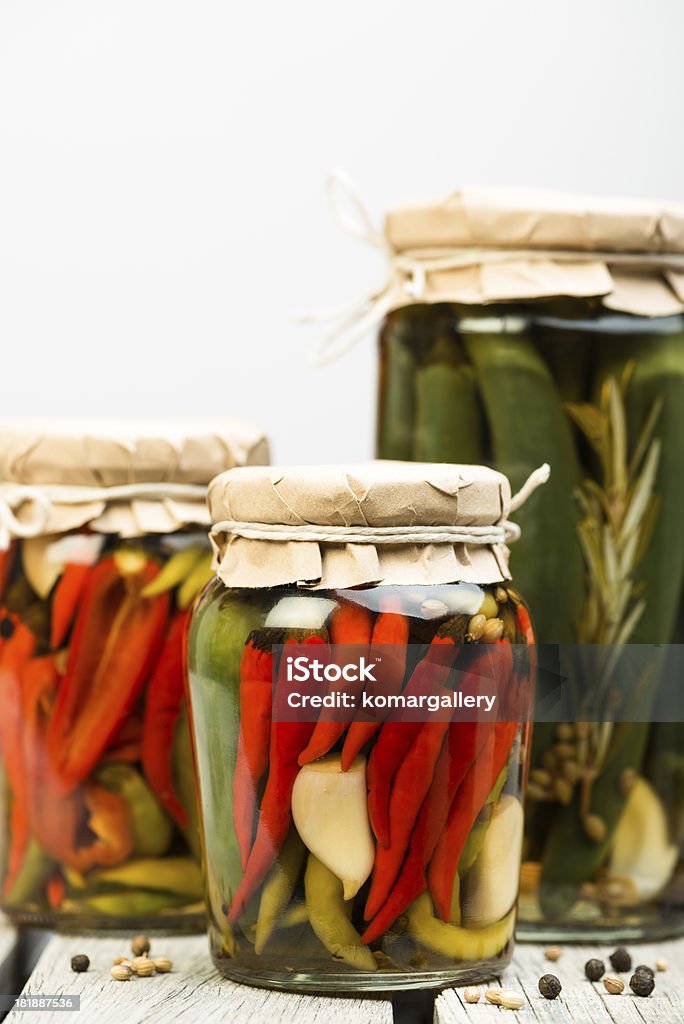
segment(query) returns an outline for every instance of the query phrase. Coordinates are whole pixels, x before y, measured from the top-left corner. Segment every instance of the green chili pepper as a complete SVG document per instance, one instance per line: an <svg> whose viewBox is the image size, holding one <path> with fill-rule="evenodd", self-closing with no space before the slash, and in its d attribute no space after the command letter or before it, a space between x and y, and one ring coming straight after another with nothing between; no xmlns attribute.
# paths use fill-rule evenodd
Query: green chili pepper
<svg viewBox="0 0 684 1024"><path fill-rule="evenodd" d="M351 901L344 902L342 882L312 854L309 854L305 874L305 892L307 909L311 926L320 941L336 960L341 960L361 970L370 971L377 971L377 964L370 950L362 944L360 936L351 922L350 917L352 906Z"/></svg>
<svg viewBox="0 0 684 1024"><path fill-rule="evenodd" d="M417 461L480 464L483 460L484 417L474 370L468 364L456 365L447 362L437 362L419 369L416 376L416 408L413 456Z"/></svg>
<svg viewBox="0 0 684 1024"><path fill-rule="evenodd" d="M306 857L306 849L294 827L292 827L279 853L277 861L266 880L263 887L256 926L255 953L261 954L274 930L281 922L283 914L292 896Z"/></svg>
<svg viewBox="0 0 684 1024"><path fill-rule="evenodd" d="M389 329L382 339L383 351L383 381L378 429L378 453L380 458L405 460L412 459L414 410L415 399L414 394L415 360L412 352L405 340Z"/></svg>
<svg viewBox="0 0 684 1024"><path fill-rule="evenodd" d="M206 553L206 545L195 544L182 549L173 554L165 563L156 578L143 589L142 597L147 598L157 596L183 583L189 576L200 560Z"/></svg>
<svg viewBox="0 0 684 1024"><path fill-rule="evenodd" d="M203 887L201 871L196 861L189 857L136 858L113 868L97 869L90 872L87 877L88 884L95 887L115 885L135 889L163 890L187 897L189 901L201 900Z"/></svg>
<svg viewBox="0 0 684 1024"><path fill-rule="evenodd" d="M511 330L503 317L499 334L477 330L474 321L468 321L461 329L464 344L477 372L493 445L494 464L511 479L513 490L520 487L533 469L547 461L551 467L551 478L515 514L523 533L512 554L512 569L516 582L533 612L539 641L547 643L571 642L575 640L574 625L581 615L584 592L584 563L577 535L578 513L575 492L580 480L579 467L571 427L549 370L524 329Z"/></svg>
<svg viewBox="0 0 684 1024"><path fill-rule="evenodd" d="M183 830L183 834L190 850L199 862L201 858L201 838L198 805L196 794L195 773L192 750L192 742L186 708L184 707L176 723L172 751L172 761L175 790L186 813L187 822Z"/></svg>
<svg viewBox="0 0 684 1024"><path fill-rule="evenodd" d="M207 592L194 613L189 638L189 677L193 729L201 741L196 747L207 876L207 893L213 918L225 933L224 942L231 944L225 918L242 876L240 852L230 809L239 730L239 666L245 644L251 632L263 624L263 614L255 605L244 602L236 592L227 592L218 580ZM216 589L223 592L216 596Z"/></svg>
<svg viewBox="0 0 684 1024"><path fill-rule="evenodd" d="M37 898L55 863L53 859L48 856L38 842L32 838L29 842L25 852L21 866L12 886L3 896L2 903L8 907L19 907L26 902Z"/></svg>
<svg viewBox="0 0 684 1024"><path fill-rule="evenodd" d="M121 796L126 801L132 816L133 852L139 856L156 857L165 853L171 842L173 831L172 822L163 810L149 787L143 778L131 765L119 762L103 764L94 773L96 779L104 788Z"/></svg>
<svg viewBox="0 0 684 1024"><path fill-rule="evenodd" d="M477 961L488 960L502 951L512 937L515 920L515 910L510 911L501 921L482 929L467 929L446 923L435 917L431 899L429 893L425 892L408 908L408 930L422 945L439 954L455 960Z"/></svg>
<svg viewBox="0 0 684 1024"><path fill-rule="evenodd" d="M457 877L462 877L471 869L481 850L491 822L493 808L498 801L506 781L508 769L506 765L502 770L495 784L484 805L487 810L484 817L480 816L471 830L459 860Z"/></svg>
<svg viewBox="0 0 684 1024"><path fill-rule="evenodd" d="M162 891L139 891L122 892L94 895L84 899L64 901L63 910L76 914L91 915L93 912L113 917L136 917L140 915L156 914L166 910L171 910L188 906L188 896Z"/></svg>

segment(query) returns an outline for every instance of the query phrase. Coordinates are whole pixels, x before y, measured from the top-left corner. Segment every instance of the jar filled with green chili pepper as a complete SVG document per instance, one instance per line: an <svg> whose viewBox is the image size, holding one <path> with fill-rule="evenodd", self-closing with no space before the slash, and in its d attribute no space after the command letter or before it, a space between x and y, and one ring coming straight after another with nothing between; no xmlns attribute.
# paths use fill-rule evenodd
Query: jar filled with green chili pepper
<svg viewBox="0 0 684 1024"><path fill-rule="evenodd" d="M242 982L300 990L354 991L433 986L486 979L498 973L511 958L523 828L522 797L533 679L531 616L509 576L506 543L519 532L507 516L546 475L543 467L520 496L512 499L507 478L487 468L380 462L365 465L232 470L209 487L218 575L196 604L189 635L189 695L198 773L212 956L222 974Z"/></svg>
<svg viewBox="0 0 684 1024"><path fill-rule="evenodd" d="M185 709L183 645L192 602L211 576L212 555L207 535L206 484L218 470L267 459L266 441L255 429L221 421L139 423L9 421L0 424L0 778L3 820L0 826L0 906L15 922L61 928L148 927L199 927L204 919L194 775Z"/></svg>
<svg viewBox="0 0 684 1024"><path fill-rule="evenodd" d="M681 204L580 197L516 190L465 188L438 202L392 210L387 216L383 241L389 261L388 283L359 305L358 325L348 307L336 344L341 349L374 319L380 329L380 374L377 452L383 458L487 463L507 474L515 488L542 460L552 464L551 480L521 511L522 538L512 554L511 571L532 606L538 639L542 644L601 645L613 648L613 677L626 712L634 698L621 673L629 645L678 643L684 633L681 607L684 578L684 276L684 208ZM521 908L522 933L538 939L651 937L684 931L684 866L678 854L684 839L684 725L662 713L663 694L653 687L641 721L615 722L615 709L602 703L611 688L586 671L567 721L537 724L529 792ZM587 696L594 707L592 716L582 709Z"/></svg>

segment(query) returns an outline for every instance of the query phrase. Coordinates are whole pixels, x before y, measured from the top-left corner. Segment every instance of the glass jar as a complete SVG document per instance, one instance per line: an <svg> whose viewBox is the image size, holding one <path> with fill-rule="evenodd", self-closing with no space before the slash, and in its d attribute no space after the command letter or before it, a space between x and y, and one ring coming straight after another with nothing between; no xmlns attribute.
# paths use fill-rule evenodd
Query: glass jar
<svg viewBox="0 0 684 1024"><path fill-rule="evenodd" d="M590 644L616 648L613 681L626 708L635 695L619 681L627 644L668 644L678 639L684 556L680 512L684 499L684 316L650 318L609 312L597 300L580 299L482 307L446 303L405 307L388 316L381 335L381 382L378 451L384 457L448 460L479 459L493 464L518 486L533 466L547 460L552 468L550 480L518 514L523 536L511 554L514 577L530 603L538 639L545 644ZM539 939L656 937L684 931L684 870L680 856L684 802L684 734L680 721L662 721L658 708L674 678L662 671L643 710L644 722L616 721L616 708L603 705L600 673L586 668L577 685L584 703L591 697L592 722L579 700L570 707L567 720L540 722L535 728L520 906L521 935ZM633 822L650 822L651 847L634 849Z"/></svg>
<svg viewBox="0 0 684 1024"><path fill-rule="evenodd" d="M116 928L199 928L205 923L194 776L184 694L184 638L193 600L210 577L212 556L206 532L206 485L197 482L209 468L232 463L241 449L228 431L205 435L194 426L180 424L162 441L152 425L135 435L125 426L30 426L16 422L0 429L0 523L10 544L0 546L0 743L4 819L0 835L0 907L17 923L64 929Z"/></svg>
<svg viewBox="0 0 684 1024"><path fill-rule="evenodd" d="M522 798L532 669L527 645L532 640L528 610L489 550L474 548L466 568L461 545L432 546L427 532L435 523L482 522L508 508L508 486L502 476L474 467L445 468L375 464L363 467L315 467L227 473L210 487L220 577L208 585L195 609L189 637L189 694L198 772L212 957L219 971L234 980L279 988L343 992L433 986L480 981L497 975L511 958L523 827ZM344 671L355 650L380 670L383 693L406 696L433 686L453 696L464 678L494 681L505 708L502 718L465 719L451 710L442 719L359 710L373 684L340 685L353 701L335 717L323 709L295 718L284 716L275 696L308 650ZM419 528L414 539L384 547L383 530L403 526L407 518ZM429 577L455 573L443 563L453 553L470 580L431 584ZM491 582L473 582L472 574L491 574Z"/></svg>

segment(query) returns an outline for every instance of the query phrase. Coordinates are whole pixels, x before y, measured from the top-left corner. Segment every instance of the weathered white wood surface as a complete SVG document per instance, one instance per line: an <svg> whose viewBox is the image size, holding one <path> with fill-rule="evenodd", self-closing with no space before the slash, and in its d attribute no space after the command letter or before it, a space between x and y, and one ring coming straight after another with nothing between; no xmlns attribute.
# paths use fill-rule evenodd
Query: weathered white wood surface
<svg viewBox="0 0 684 1024"><path fill-rule="evenodd" d="M174 963L174 972L123 982L114 981L109 973L114 959L129 952L126 938L106 938L55 936L47 945L23 991L35 995L81 995L80 1014L63 1011L13 1011L7 1018L8 1024L80 1024L174 1024L180 1022L210 1024L266 1024L392 1024L392 1009L389 1001L381 999L348 999L283 993L234 984L220 977L212 966L205 937L153 938L153 955L167 955ZM75 974L70 967L71 956L83 952L90 956L91 966L87 973Z"/></svg>
<svg viewBox="0 0 684 1024"><path fill-rule="evenodd" d="M665 957L669 962L668 972L656 972L656 988L650 997L642 998L634 996L629 987L630 972L617 975L626 983L622 995L608 995L602 982L590 983L584 975L584 965L589 958L597 957L606 963L607 973L616 974L609 965L608 957L615 947L583 946L564 946L561 958L553 964L545 958L542 946L523 944L518 945L513 964L502 977L500 987L517 991L527 999L525 1005L518 1011L498 1009L484 1000L485 988L499 985L480 985L481 997L479 1004L465 1004L461 990L453 989L439 994L435 1006L435 1024L475 1024L497 1020L533 1024L539 1022L558 1024L678 1024L684 1024L684 940L651 944L634 944L629 947L634 966L645 964L654 968L656 958ZM564 989L555 1001L545 1000L538 991L538 979L545 973L556 974Z"/></svg>
<svg viewBox="0 0 684 1024"><path fill-rule="evenodd" d="M392 1024L392 1009L388 999L347 999L283 993L237 985L220 978L210 962L205 937L155 938L152 953L168 955L174 962L174 972L122 983L113 981L108 973L115 956L127 954L127 939L57 936L49 940L23 992L38 995L81 995L81 1014L75 1018L66 1011L15 1011L7 1017L8 1024L68 1024L68 1020L100 1024L176 1024L180 1022L211 1024L227 1021L241 1024ZM479 1005L464 1004L462 990L452 989L438 995L435 1006L435 1024L473 1024L497 1020L536 1024L684 1024L684 940L652 944L634 944L630 949L634 963L654 964L658 956L669 960L669 971L656 973L656 989L649 998L636 998L628 988L629 974L622 975L626 988L621 996L609 996L601 982L593 984L584 979L585 960L597 955L607 963L612 947L564 946L561 959L553 964L544 958L542 946L519 945L514 962L500 981L503 987L521 992L527 1001L520 1011L495 1008L484 1000L485 984L479 987L482 994ZM553 1002L542 999L536 984L543 973L556 973L563 985L562 995ZM89 973L76 975L69 969L72 955L85 951L92 961ZM11 957L14 942L12 928L0 929L0 963L3 951Z"/></svg>

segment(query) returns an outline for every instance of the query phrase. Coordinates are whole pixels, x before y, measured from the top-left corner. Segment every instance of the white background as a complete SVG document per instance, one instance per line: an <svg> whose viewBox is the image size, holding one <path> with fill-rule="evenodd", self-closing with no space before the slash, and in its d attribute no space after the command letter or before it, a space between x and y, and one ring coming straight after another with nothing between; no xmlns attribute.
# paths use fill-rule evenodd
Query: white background
<svg viewBox="0 0 684 1024"><path fill-rule="evenodd" d="M532 184L578 190L684 198L683 50L684 6L679 0L495 0L398 2L394 0L231 2L224 0L0 0L0 414L135 415L220 413L252 419L269 429L277 461L342 461L369 457L373 447L376 363L372 338L326 371L309 367L306 354L315 334L292 323L296 309L346 302L381 276L379 258L336 228L326 203L324 184L327 169L340 164L350 172L379 223L389 204L448 193L462 183Z"/></svg>

